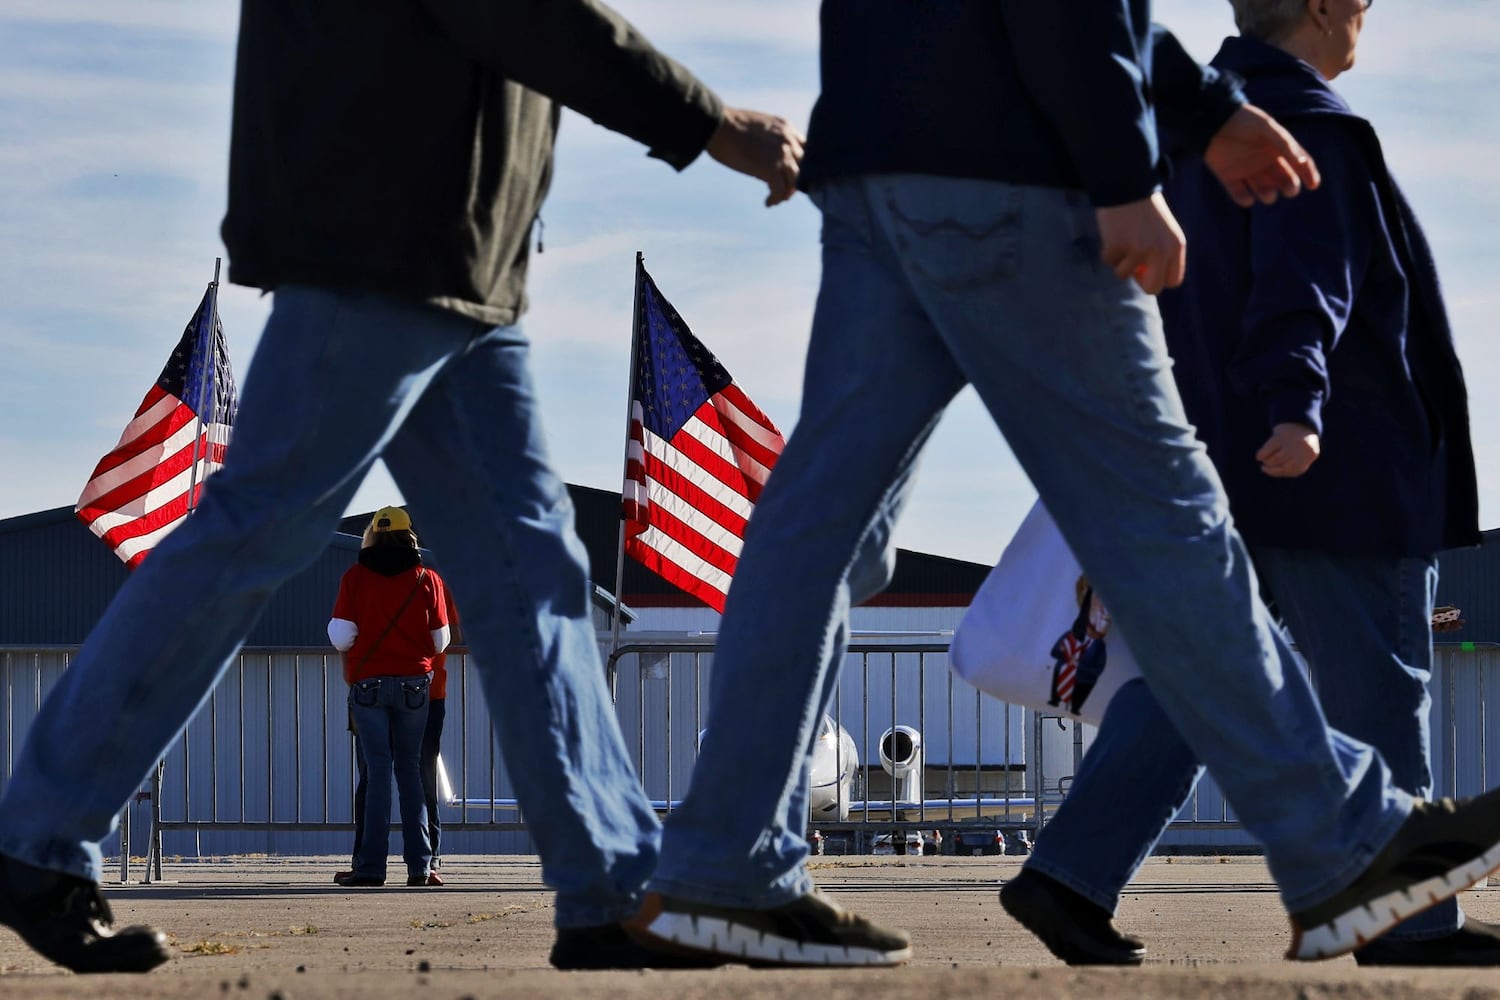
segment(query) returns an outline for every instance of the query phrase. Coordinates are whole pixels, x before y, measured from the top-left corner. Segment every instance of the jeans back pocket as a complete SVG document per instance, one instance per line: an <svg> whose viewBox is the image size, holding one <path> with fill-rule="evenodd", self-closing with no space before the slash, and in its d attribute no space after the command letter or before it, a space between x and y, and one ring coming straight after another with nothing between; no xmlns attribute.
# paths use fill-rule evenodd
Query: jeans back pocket
<svg viewBox="0 0 1500 1000"><path fill-rule="evenodd" d="M355 682L351 685L349 698L352 704L361 707L369 708L377 705L379 698L380 682L378 678L373 678Z"/></svg>
<svg viewBox="0 0 1500 1000"><path fill-rule="evenodd" d="M406 708L413 710L420 708L426 703L430 684L430 677L424 677L417 679L402 679L401 684L403 699Z"/></svg>
<svg viewBox="0 0 1500 1000"><path fill-rule="evenodd" d="M1014 277L1020 267L1023 192L1020 187L1002 182L947 178L900 178L888 180L883 200L891 222L891 240L911 270L941 290L953 293L969 292Z"/></svg>

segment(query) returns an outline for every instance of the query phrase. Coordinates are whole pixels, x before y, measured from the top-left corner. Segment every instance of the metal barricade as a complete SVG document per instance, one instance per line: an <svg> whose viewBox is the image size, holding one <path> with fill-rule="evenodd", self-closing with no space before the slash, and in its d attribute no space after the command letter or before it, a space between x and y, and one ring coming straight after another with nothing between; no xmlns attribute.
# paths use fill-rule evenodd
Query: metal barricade
<svg viewBox="0 0 1500 1000"><path fill-rule="evenodd" d="M810 829L857 851L869 850L877 837L904 831L1025 830L1034 837L1062 799L1093 734L1091 728L985 697L946 669L947 635L855 635L828 710L838 733L832 763L841 780L832 812L811 816ZM164 834L190 835L201 854L200 837L236 831L263 833L279 853L339 853L325 836L351 832L355 768L339 659L324 649L246 649L240 654L122 816L120 879L129 877L132 846L147 827L146 879L159 878ZM655 637L629 642L606 662L619 719L647 797L668 814L687 789L706 717L713 639L697 636L670 640ZM442 757L454 791L444 798L444 834L526 834L527 825L496 747L475 664L463 648L452 652ZM1438 795L1468 795L1488 788L1490 753L1488 699L1500 679L1500 645L1440 644L1433 681L1433 769ZM0 786L8 779L31 720L74 652L72 647L0 648ZM1168 832L1183 844L1251 844L1215 786L1207 778ZM883 741L904 728L917 735L921 764L899 776L880 763ZM746 776L754 774L753 747L748 747ZM149 818L130 814L149 805Z"/></svg>

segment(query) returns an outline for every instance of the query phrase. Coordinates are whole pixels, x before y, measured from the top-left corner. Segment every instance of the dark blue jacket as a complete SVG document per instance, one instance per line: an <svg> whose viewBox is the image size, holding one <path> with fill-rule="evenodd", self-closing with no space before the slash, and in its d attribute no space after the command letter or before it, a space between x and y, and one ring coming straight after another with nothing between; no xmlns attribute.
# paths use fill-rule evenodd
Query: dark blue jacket
<svg viewBox="0 0 1500 1000"><path fill-rule="evenodd" d="M801 183L808 190L829 179L872 173L906 173L1000 180L1036 186L1086 190L1095 206L1119 205L1146 197L1159 187L1163 169L1157 126L1199 150L1242 101L1233 82L1196 64L1170 35L1150 25L1148 0L824 0L821 7L821 92L811 117Z"/></svg>
<svg viewBox="0 0 1500 1000"><path fill-rule="evenodd" d="M1183 401L1223 479L1237 523L1249 543L1360 554L1427 556L1442 549L1478 543L1477 494L1464 384L1428 243L1388 170L1375 134L1311 66L1273 46L1247 38L1230 38L1212 63L1244 79L1247 98L1285 124L1314 156L1324 180L1319 189L1265 208L1240 209L1199 161L1184 165L1166 186L1167 198L1188 239L1187 283L1159 299ZM1254 454L1279 422L1304 423L1321 433L1322 453L1306 474L1296 479L1271 478L1260 471Z"/></svg>

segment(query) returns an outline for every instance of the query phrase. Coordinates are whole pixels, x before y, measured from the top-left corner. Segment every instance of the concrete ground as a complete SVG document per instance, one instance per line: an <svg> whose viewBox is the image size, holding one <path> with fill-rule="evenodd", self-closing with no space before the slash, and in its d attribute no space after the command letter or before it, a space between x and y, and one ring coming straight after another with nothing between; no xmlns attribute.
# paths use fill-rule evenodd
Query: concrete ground
<svg viewBox="0 0 1500 1000"><path fill-rule="evenodd" d="M816 858L813 874L835 898L861 914L911 931L916 955L908 967L890 970L753 970L739 965L711 971L559 973L546 966L553 908L534 859L520 857L446 858L441 889L340 889L329 881L342 859L239 858L168 863L158 884L106 885L117 921L154 923L169 933L175 958L148 975L77 977L48 965L0 927L0 996L8 1000L44 1000L230 997L256 1000L533 997L624 998L628 1000L829 1000L922 997L1048 1000L1055 998L1264 998L1361 1000L1365 998L1500 1000L1500 974L1493 970L1359 969L1349 957L1310 965L1282 960L1289 938L1288 924L1264 865L1254 858L1161 858L1150 861L1122 907L1119 924L1147 940L1151 954L1144 968L1075 970L1062 965L999 908L995 888L1020 866L1017 858ZM1476 917L1500 922L1500 888L1480 888L1464 895L1465 910Z"/></svg>

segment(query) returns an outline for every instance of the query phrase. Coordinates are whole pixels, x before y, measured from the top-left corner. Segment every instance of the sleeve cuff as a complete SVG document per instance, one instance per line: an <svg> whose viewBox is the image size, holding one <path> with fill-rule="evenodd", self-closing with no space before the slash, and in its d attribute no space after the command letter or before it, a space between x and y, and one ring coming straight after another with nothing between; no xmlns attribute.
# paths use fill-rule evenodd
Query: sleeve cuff
<svg viewBox="0 0 1500 1000"><path fill-rule="evenodd" d="M1309 427L1321 437L1323 433L1321 414L1322 399L1316 394L1289 390L1276 393L1270 397L1268 409L1268 419L1271 427L1284 423L1297 423Z"/></svg>
<svg viewBox="0 0 1500 1000"><path fill-rule="evenodd" d="M721 99L706 87L698 86L686 94L682 103L669 117L673 123L665 132L672 137L671 141L652 144L648 151L649 156L662 160L678 171L685 169L703 152L718 128L723 118L723 105Z"/></svg>
<svg viewBox="0 0 1500 1000"><path fill-rule="evenodd" d="M340 652L345 652L352 648L358 634L358 627L353 621L337 618L333 618L328 622L327 631L331 644Z"/></svg>

